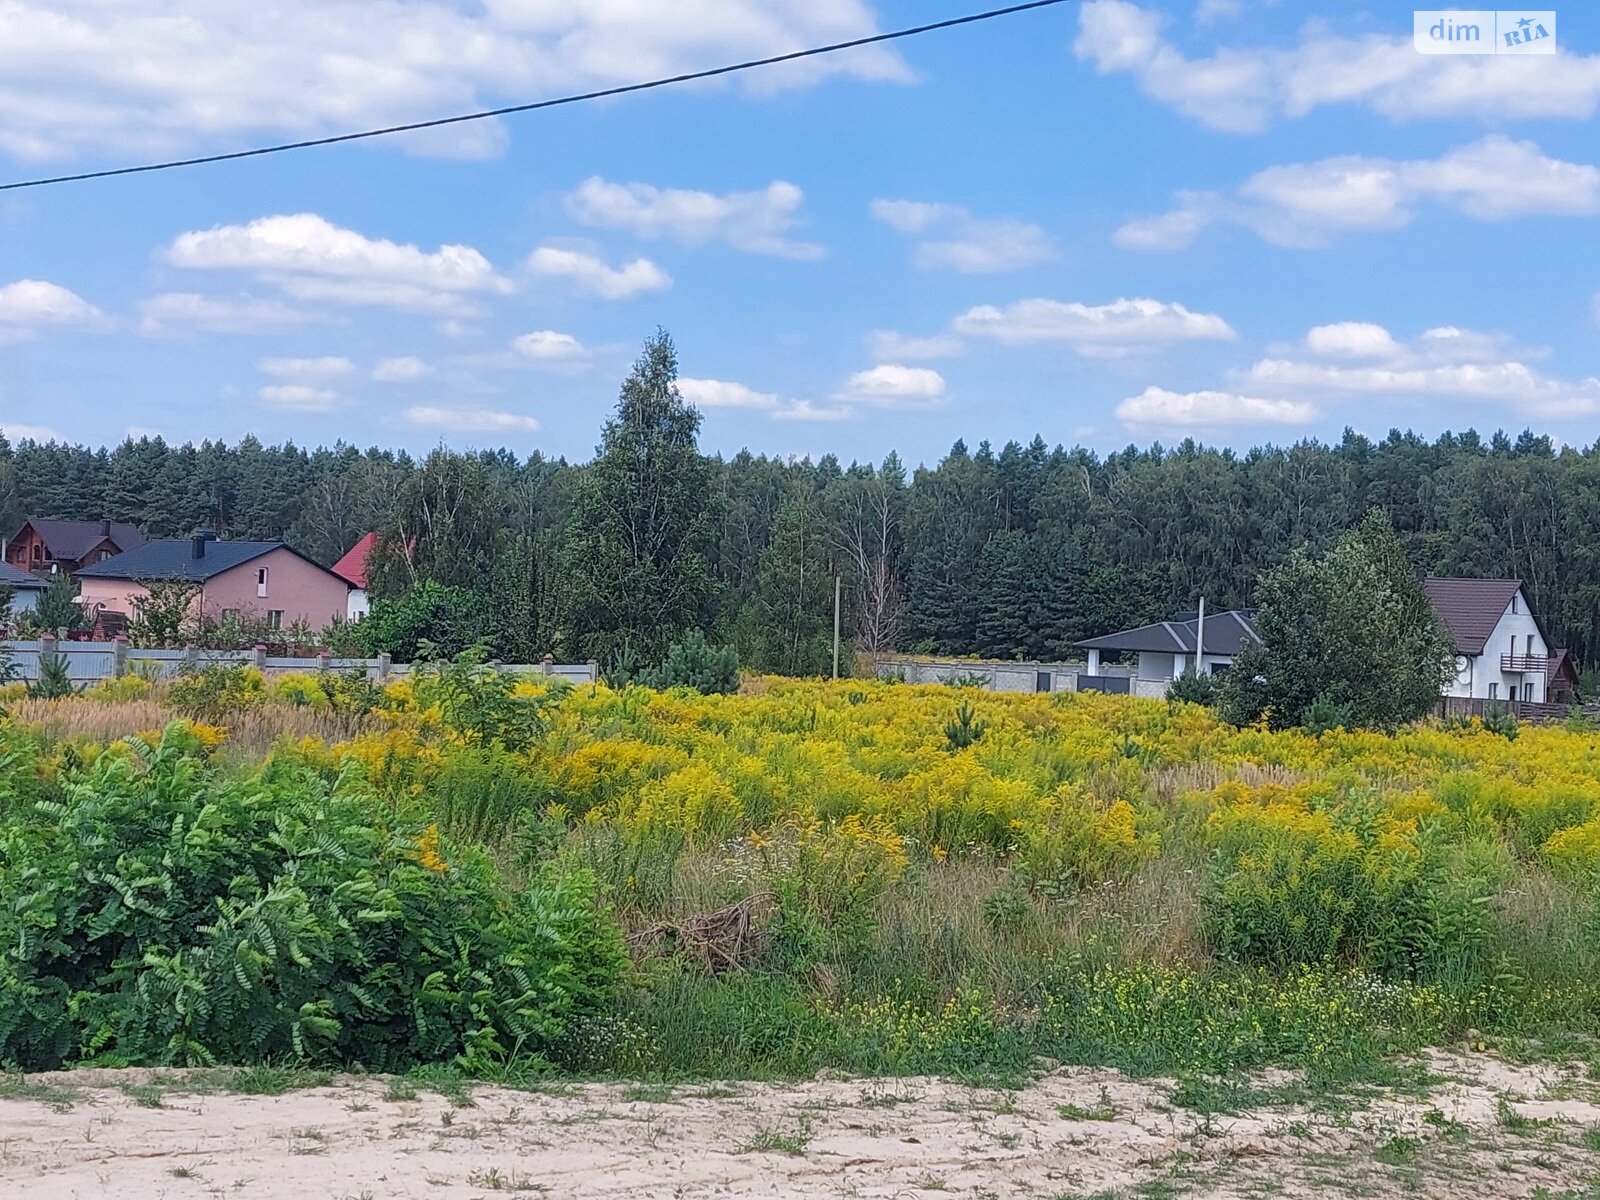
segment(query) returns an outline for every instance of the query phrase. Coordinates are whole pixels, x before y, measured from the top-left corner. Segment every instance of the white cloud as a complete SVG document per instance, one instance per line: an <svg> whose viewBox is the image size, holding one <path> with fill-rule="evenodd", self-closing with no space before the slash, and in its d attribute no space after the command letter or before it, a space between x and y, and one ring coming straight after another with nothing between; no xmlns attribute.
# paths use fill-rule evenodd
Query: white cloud
<svg viewBox="0 0 1600 1200"><path fill-rule="evenodd" d="M1368 358L1389 358L1398 353L1398 345L1387 329L1376 324L1360 322L1340 322L1312 328L1305 337L1305 345L1312 353L1327 357L1353 359Z"/></svg>
<svg viewBox="0 0 1600 1200"><path fill-rule="evenodd" d="M587 361L590 357L590 351L573 335L550 330L540 330L521 335L513 340L512 347L522 357L543 364L569 365Z"/></svg>
<svg viewBox="0 0 1600 1200"><path fill-rule="evenodd" d="M383 359L372 370L370 378L377 382L402 384L416 382L433 373L433 368L419 358L412 356L401 356Z"/></svg>
<svg viewBox="0 0 1600 1200"><path fill-rule="evenodd" d="M1289 425L1305 424L1315 418L1316 410L1308 403L1276 399L1265 399L1221 391L1175 392L1151 385L1140 395L1123 400L1115 409L1116 416L1127 425L1178 430L1201 426L1268 424Z"/></svg>
<svg viewBox="0 0 1600 1200"><path fill-rule="evenodd" d="M1455 149L1437 159L1399 160L1345 156L1312 163L1270 167L1247 179L1232 197L1202 192L1179 192L1174 209L1156 217L1131 221L1117 231L1115 241L1126 249L1171 250L1184 247L1210 222L1227 222L1246 226L1271 243L1293 247L1316 247L1342 231L1396 230L1412 222L1418 204L1430 201L1480 220L1493 221L1529 215L1591 215L1600 211L1600 168L1547 157L1534 143L1494 135Z"/></svg>
<svg viewBox="0 0 1600 1200"><path fill-rule="evenodd" d="M508 292L511 286L476 249L463 245L444 245L430 253L414 245L373 238L332 224L314 213L263 217L244 225L231 225L181 234L166 251L166 261L179 268L244 271L277 286L295 298L388 307L445 314L471 313L474 309L468 298L476 294Z"/></svg>
<svg viewBox="0 0 1600 1200"><path fill-rule="evenodd" d="M1207 57L1190 57L1163 37L1164 15L1123 0L1089 0L1081 6L1074 53L1102 74L1129 73L1148 96L1213 129L1257 133L1278 117L1299 117L1328 104L1360 104L1393 119L1471 117L1488 120L1563 118L1587 120L1600 108L1600 55L1564 53L1549 57L1420 55L1415 51L1409 33L1341 38L1311 24L1299 45L1285 48L1256 45L1220 49Z"/></svg>
<svg viewBox="0 0 1600 1200"><path fill-rule="evenodd" d="M1194 16L1195 23L1204 25L1237 18L1242 14L1244 7L1242 0L1200 0L1195 9Z"/></svg>
<svg viewBox="0 0 1600 1200"><path fill-rule="evenodd" d="M141 332L152 335L184 329L220 333L268 333L303 324L313 320L313 314L290 307L281 301L247 297L219 297L190 293L163 293L140 302Z"/></svg>
<svg viewBox="0 0 1600 1200"><path fill-rule="evenodd" d="M582 250L543 245L530 255L526 264L529 271L537 277L566 282L577 292L609 300L625 300L671 288L672 278L648 258L637 258L615 269L595 255Z"/></svg>
<svg viewBox="0 0 1600 1200"><path fill-rule="evenodd" d="M699 245L718 240L745 252L796 259L814 259L824 256L823 246L791 239L805 198L800 187L779 180L758 191L717 193L679 189L665 189L643 183L617 184L592 176L566 199L571 216L587 225L629 231L642 238L667 237L687 245Z"/></svg>
<svg viewBox="0 0 1600 1200"><path fill-rule="evenodd" d="M32 424L10 422L0 419L0 434L13 442L29 440L41 443L66 440L58 431L50 427Z"/></svg>
<svg viewBox="0 0 1600 1200"><path fill-rule="evenodd" d="M850 407L838 404L818 404L805 400L797 400L786 405L772 414L773 420L800 422L836 422L850 419L855 414Z"/></svg>
<svg viewBox="0 0 1600 1200"><path fill-rule="evenodd" d="M18 158L51 159L90 154L119 160L339 133L669 75L871 34L878 28L869 0L701 0L689 6L603 0L493 0L469 6L438 0L286 0L267 6L179 0L108 4L101 0L6 0L0 54L0 150ZM912 74L889 48L872 47L743 75L732 85L750 91L770 91L835 77L906 82ZM507 139L498 123L477 122L391 139L410 153L474 156L497 152Z"/></svg>
<svg viewBox="0 0 1600 1200"><path fill-rule="evenodd" d="M1519 347L1506 337L1445 326L1430 329L1404 343L1382 327L1364 322L1314 327L1303 342L1304 353L1279 352L1235 374L1243 386L1280 396L1321 397L1339 395L1416 396L1492 402L1531 417L1561 418L1600 412L1600 379L1592 378L1574 382L1547 375L1528 362L1545 356L1543 351Z"/></svg>
<svg viewBox="0 0 1600 1200"><path fill-rule="evenodd" d="M913 262L924 269L947 269L965 273L996 273L1024 268L1052 260L1057 253L1048 236L1039 226L1019 220L976 218L962 206L906 200L877 199L870 204L871 216L903 234L925 236L914 251Z"/></svg>
<svg viewBox="0 0 1600 1200"><path fill-rule="evenodd" d="M348 358L336 356L296 358L273 357L261 359L257 366L263 373L276 377L304 383L333 380L353 373L354 367Z"/></svg>
<svg viewBox="0 0 1600 1200"><path fill-rule="evenodd" d="M779 397L774 394L758 392L741 383L711 379L679 378L678 387L685 400L700 409L713 408L777 410L780 406Z"/></svg>
<svg viewBox="0 0 1600 1200"><path fill-rule="evenodd" d="M98 310L68 289L46 281L25 279L0 286L0 342L20 341L33 337L41 327L90 324L100 317Z"/></svg>
<svg viewBox="0 0 1600 1200"><path fill-rule="evenodd" d="M324 413L334 410L340 398L335 391L315 387L304 384L281 384L262 387L258 393L261 400L270 407L284 411L306 413Z"/></svg>
<svg viewBox="0 0 1600 1200"><path fill-rule="evenodd" d="M1067 343L1085 356L1103 356L1173 342L1231 340L1237 335L1222 317L1193 311L1180 304L1146 299L1122 299L1096 306L1038 298L1018 301L1003 309L995 306L978 306L957 317L951 327L963 336L991 338L1010 345L1053 342Z"/></svg>
<svg viewBox="0 0 1600 1200"><path fill-rule="evenodd" d="M961 353L962 344L959 338L944 334L921 337L881 330L872 332L866 339L867 350L876 362L933 360L955 357Z"/></svg>
<svg viewBox="0 0 1600 1200"><path fill-rule="evenodd" d="M937 371L923 367L913 367L897 364L882 364L849 376L834 399L842 403L857 403L889 409L923 409L937 406L943 401L947 388L946 380Z"/></svg>
<svg viewBox="0 0 1600 1200"><path fill-rule="evenodd" d="M413 425L459 432L538 432L540 423L533 417L513 412L480 408L455 408L432 406L412 406L405 411L405 419Z"/></svg>

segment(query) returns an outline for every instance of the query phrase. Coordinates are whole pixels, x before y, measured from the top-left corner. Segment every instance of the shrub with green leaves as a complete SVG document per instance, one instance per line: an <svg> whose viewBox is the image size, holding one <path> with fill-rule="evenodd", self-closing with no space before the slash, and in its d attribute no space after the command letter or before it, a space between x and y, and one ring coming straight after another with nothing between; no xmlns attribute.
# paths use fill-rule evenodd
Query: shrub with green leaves
<svg viewBox="0 0 1600 1200"><path fill-rule="evenodd" d="M645 686L662 690L674 687L686 687L702 693L733 694L739 689L739 663L737 651L731 646L712 646L700 631L694 630L671 646L664 661L657 666L638 673L636 681Z"/></svg>
<svg viewBox="0 0 1600 1200"><path fill-rule="evenodd" d="M254 666L214 664L185 672L177 676L170 685L169 697L174 707L188 716L200 719L211 719L257 707L263 703L266 695L264 677Z"/></svg>
<svg viewBox="0 0 1600 1200"><path fill-rule="evenodd" d="M86 1060L110 1063L253 1063L292 1058L390 1071L451 1060L469 1070L543 1054L574 1020L602 1008L626 963L619 933L597 905L593 881L581 874L543 875L525 891L513 892L483 852L441 845L437 829L396 824L388 805L300 769L273 765L246 777L204 763L193 735L178 723L155 748L130 739L41 787L28 743L6 744L0 780L0 1063L34 1071Z"/></svg>

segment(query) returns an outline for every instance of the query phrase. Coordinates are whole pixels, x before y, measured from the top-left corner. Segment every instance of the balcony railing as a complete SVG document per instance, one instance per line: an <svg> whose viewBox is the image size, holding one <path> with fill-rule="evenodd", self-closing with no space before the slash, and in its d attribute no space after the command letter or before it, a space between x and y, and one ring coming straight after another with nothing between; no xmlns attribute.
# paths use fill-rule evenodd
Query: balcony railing
<svg viewBox="0 0 1600 1200"><path fill-rule="evenodd" d="M1546 673L1548 666L1548 659L1544 656L1509 654L1502 654L1500 662L1500 670L1504 673Z"/></svg>

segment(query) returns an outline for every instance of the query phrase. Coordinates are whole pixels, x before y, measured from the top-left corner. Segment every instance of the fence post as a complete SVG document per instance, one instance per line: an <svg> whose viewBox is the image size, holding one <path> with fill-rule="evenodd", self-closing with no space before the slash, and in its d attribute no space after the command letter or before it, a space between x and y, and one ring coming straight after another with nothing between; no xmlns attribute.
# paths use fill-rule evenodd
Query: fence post
<svg viewBox="0 0 1600 1200"><path fill-rule="evenodd" d="M592 659L588 661L590 681L597 684L600 680L600 673L599 664L597 660Z"/></svg>
<svg viewBox="0 0 1600 1200"><path fill-rule="evenodd" d="M389 677L393 658L389 652L380 652L377 656L376 663L377 681L381 683L386 682Z"/></svg>
<svg viewBox="0 0 1600 1200"><path fill-rule="evenodd" d="M192 672L198 668L200 660L199 647L191 643L184 647L184 670Z"/></svg>
<svg viewBox="0 0 1600 1200"><path fill-rule="evenodd" d="M326 650L318 652L317 659L317 668L319 672L325 672L331 669L331 654Z"/></svg>
<svg viewBox="0 0 1600 1200"><path fill-rule="evenodd" d="M542 674L548 677L553 674L554 660L553 654L547 652L543 657L540 664Z"/></svg>
<svg viewBox="0 0 1600 1200"><path fill-rule="evenodd" d="M116 634L113 639L113 672L115 677L121 677L127 673L128 663L129 640L125 634Z"/></svg>
<svg viewBox="0 0 1600 1200"><path fill-rule="evenodd" d="M56 660L58 652L58 637L50 632L41 632L38 640L39 644L38 659L40 677L48 666Z"/></svg>
<svg viewBox="0 0 1600 1200"><path fill-rule="evenodd" d="M257 643L252 650L252 663L255 668L264 673L267 665L267 647L263 644Z"/></svg>

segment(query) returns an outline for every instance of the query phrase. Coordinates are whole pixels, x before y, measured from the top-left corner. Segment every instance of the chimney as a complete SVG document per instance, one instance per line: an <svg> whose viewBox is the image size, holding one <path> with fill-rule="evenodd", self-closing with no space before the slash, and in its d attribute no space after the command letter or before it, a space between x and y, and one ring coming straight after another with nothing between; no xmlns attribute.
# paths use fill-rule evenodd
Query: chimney
<svg viewBox="0 0 1600 1200"><path fill-rule="evenodd" d="M108 520L101 521L101 536L107 538L111 535L111 529L112 523Z"/></svg>
<svg viewBox="0 0 1600 1200"><path fill-rule="evenodd" d="M204 558L206 553L206 543L214 539L214 535L209 533L196 533L191 540L191 558L196 559Z"/></svg>

